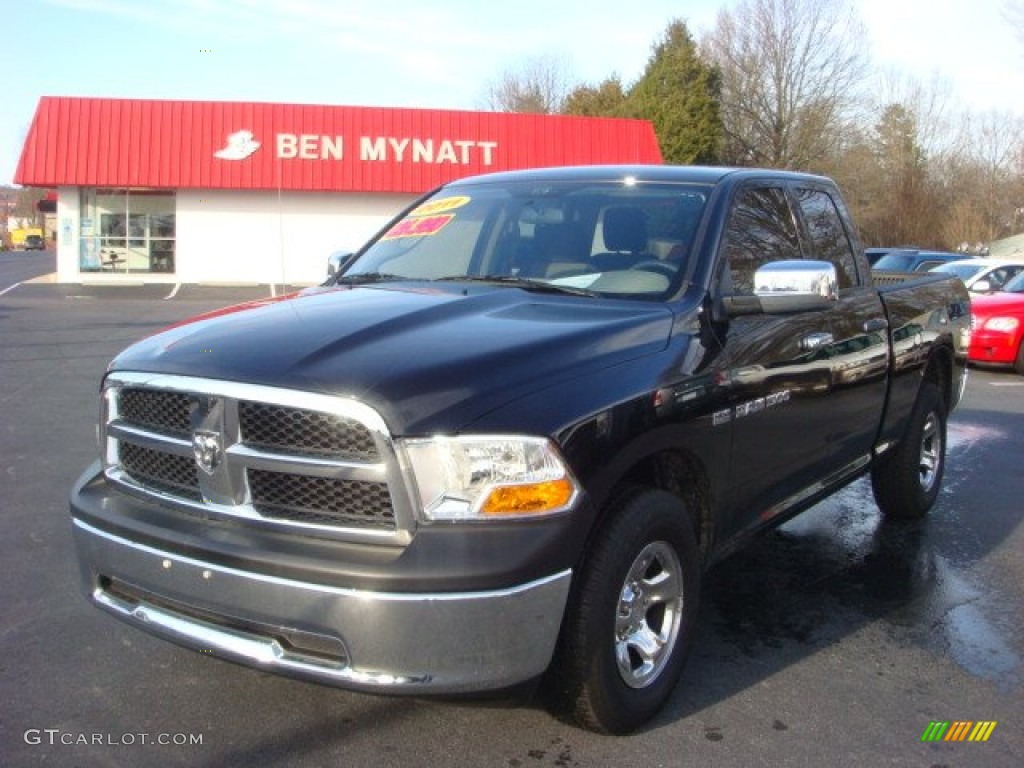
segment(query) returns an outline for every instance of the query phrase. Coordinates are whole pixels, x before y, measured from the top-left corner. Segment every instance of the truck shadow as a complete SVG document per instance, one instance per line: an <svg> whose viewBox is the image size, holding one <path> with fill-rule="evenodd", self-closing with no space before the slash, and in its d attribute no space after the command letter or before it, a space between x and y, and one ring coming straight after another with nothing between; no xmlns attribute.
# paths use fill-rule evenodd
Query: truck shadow
<svg viewBox="0 0 1024 768"><path fill-rule="evenodd" d="M1012 454L998 438L1000 414L991 414L991 422L980 422L950 424L951 460L947 466L946 487L930 517L920 521L892 521L882 518L873 501L869 481L861 480L713 567L705 576L697 638L680 686L653 726L694 715L766 679L782 669L869 627L881 631L887 644L923 648L950 658L969 674L1008 689L1020 684L1019 595L1001 589L980 565L983 558L1011 535L1021 518L1012 459L1007 457L1002 488L974 468L998 463L1002 454ZM887 675L892 664L881 655L873 660L878 675ZM974 507L969 500L986 497L984 508ZM972 452L970 465L956 454ZM713 727L705 737L715 739Z"/></svg>

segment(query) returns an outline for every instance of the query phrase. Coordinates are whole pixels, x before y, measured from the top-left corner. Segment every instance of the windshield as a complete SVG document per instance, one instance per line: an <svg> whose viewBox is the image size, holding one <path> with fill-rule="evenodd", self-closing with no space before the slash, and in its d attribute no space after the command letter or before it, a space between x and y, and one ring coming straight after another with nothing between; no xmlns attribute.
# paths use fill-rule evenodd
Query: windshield
<svg viewBox="0 0 1024 768"><path fill-rule="evenodd" d="M685 267L711 187L700 185L585 182L510 182L460 186L440 191L393 224L338 278L339 283L403 279L441 281L469 280L580 293L654 299L664 296Z"/></svg>
<svg viewBox="0 0 1024 768"><path fill-rule="evenodd" d="M1005 285L1002 289L1003 292L1020 293L1024 293L1024 272L1020 273L1014 278L1007 283Z"/></svg>
<svg viewBox="0 0 1024 768"><path fill-rule="evenodd" d="M933 267L929 270L932 272L939 272L952 274L965 281L971 278L983 269L984 265L963 264L954 262Z"/></svg>
<svg viewBox="0 0 1024 768"><path fill-rule="evenodd" d="M916 254L887 254L873 264L873 269L884 271L897 271L901 272L912 271L912 265L916 258Z"/></svg>

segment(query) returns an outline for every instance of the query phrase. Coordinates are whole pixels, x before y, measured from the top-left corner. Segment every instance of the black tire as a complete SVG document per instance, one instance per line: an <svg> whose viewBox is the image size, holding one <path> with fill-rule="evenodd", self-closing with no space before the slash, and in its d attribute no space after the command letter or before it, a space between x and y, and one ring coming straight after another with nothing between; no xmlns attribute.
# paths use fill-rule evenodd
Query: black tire
<svg viewBox="0 0 1024 768"><path fill-rule="evenodd" d="M933 505L941 488L945 464L946 442L946 413L944 401L938 386L930 381L924 381L912 412L906 433L899 444L872 469L872 484L875 500L883 514L893 519L919 519L925 516Z"/></svg>
<svg viewBox="0 0 1024 768"><path fill-rule="evenodd" d="M1024 375L1024 339L1022 339L1018 349L1018 351L1014 365L1015 370L1019 375Z"/></svg>
<svg viewBox="0 0 1024 768"><path fill-rule="evenodd" d="M700 593L700 563L693 520L681 500L661 490L631 487L613 499L609 513L597 535L574 588L556 655L547 683L548 702L554 709L587 729L604 733L626 733L637 728L657 713L677 684L692 642Z"/></svg>

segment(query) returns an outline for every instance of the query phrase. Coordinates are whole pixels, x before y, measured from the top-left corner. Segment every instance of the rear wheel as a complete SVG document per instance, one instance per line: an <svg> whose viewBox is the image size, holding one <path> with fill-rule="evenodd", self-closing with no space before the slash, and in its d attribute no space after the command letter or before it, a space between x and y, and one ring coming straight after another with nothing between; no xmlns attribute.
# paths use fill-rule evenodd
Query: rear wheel
<svg viewBox="0 0 1024 768"><path fill-rule="evenodd" d="M693 520L679 498L657 489L630 488L615 500L582 571L567 616L549 683L549 697L554 707L584 727L600 732L621 733L633 730L657 713L676 685L691 643L698 607L700 570Z"/></svg>
<svg viewBox="0 0 1024 768"><path fill-rule="evenodd" d="M929 380L922 383L906 433L901 441L872 471L872 485L875 499L882 512L888 517L904 519L919 519L928 513L938 496L944 471L946 444L946 423L944 402L938 386Z"/></svg>

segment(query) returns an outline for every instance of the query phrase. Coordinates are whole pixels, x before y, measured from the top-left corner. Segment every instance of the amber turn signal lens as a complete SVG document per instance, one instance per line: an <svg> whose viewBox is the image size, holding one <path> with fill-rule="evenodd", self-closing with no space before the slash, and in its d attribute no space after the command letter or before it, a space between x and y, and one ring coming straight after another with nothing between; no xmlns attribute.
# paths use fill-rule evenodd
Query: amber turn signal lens
<svg viewBox="0 0 1024 768"><path fill-rule="evenodd" d="M574 490L572 483L565 478L538 483L497 487L491 490L480 511L485 515L510 515L539 514L564 508L571 500Z"/></svg>

